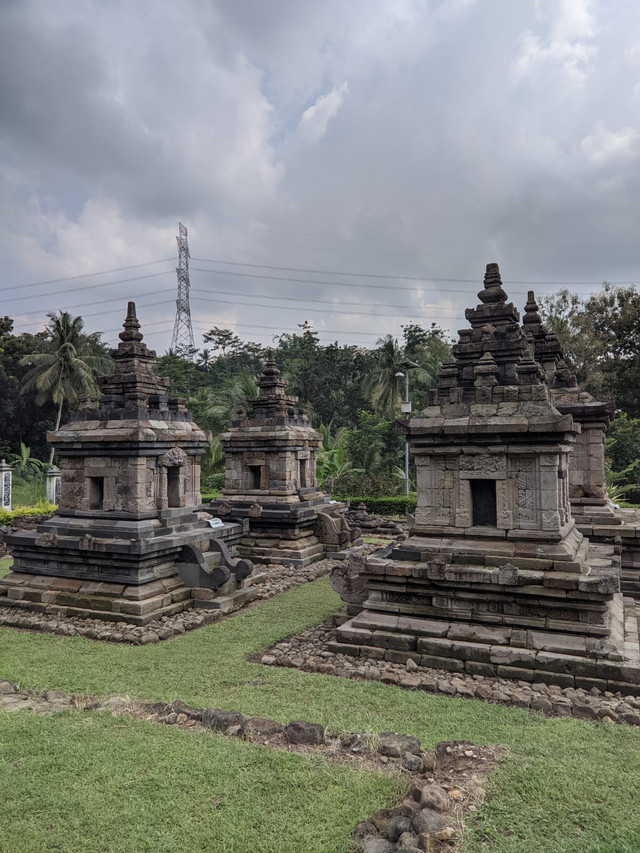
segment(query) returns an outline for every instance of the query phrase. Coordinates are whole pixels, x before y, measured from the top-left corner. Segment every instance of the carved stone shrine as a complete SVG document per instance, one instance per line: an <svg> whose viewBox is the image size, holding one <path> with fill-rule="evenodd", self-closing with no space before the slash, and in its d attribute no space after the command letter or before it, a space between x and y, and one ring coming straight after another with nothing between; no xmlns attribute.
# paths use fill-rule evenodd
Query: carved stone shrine
<svg viewBox="0 0 640 853"><path fill-rule="evenodd" d="M360 574L364 584L359 614L351 596L350 618L339 627L334 651L401 662L411 658L420 665L455 671L574 686L637 690L640 676L636 605L620 593L620 558L612 544L593 545L578 531L571 507L571 472L581 470L580 492L599 484L595 463L581 459L572 469L571 454L582 439L581 423L559 405L570 407L557 375L563 371L548 335L543 341L531 297L524 326L503 288L497 263L488 265L478 307L465 311L471 328L462 330L451 361L443 365L437 388L430 392L427 409L398 426L406 436L416 462L418 498L415 516L406 541L367 558ZM586 432L601 435L602 408L596 418L582 417ZM589 400L579 399L582 408L578 415L589 410ZM356 579L349 577L350 590L358 590Z"/></svg>
<svg viewBox="0 0 640 853"><path fill-rule="evenodd" d="M144 625L162 615L172 615L195 604L228 611L257 597L252 585L252 563L235 557L235 544L247 527L240 522L224 523L201 511L200 460L210 437L192 421L181 398L167 398L168 380L154 375L152 364L155 354L144 345L134 303L130 302L119 345L111 354L116 365L113 375L99 379L102 395L98 408L88 400L58 431L47 434L54 446L61 471L59 510L35 530L15 531L6 538L14 560L12 573L0 580L1 604Z"/></svg>
<svg viewBox="0 0 640 853"><path fill-rule="evenodd" d="M241 538L238 553L260 563L305 566L331 552L341 552L357 544L360 530L351 527L343 514L347 505L333 501L318 488L316 476L316 456L322 440L320 435L311 425L305 412L296 406L297 400L285 394L285 384L271 352L258 384L260 394L249 402L250 411L241 415L231 428L219 437L226 457L226 476L222 497L210 504L211 511L222 518L236 521L249 520L249 534Z"/></svg>

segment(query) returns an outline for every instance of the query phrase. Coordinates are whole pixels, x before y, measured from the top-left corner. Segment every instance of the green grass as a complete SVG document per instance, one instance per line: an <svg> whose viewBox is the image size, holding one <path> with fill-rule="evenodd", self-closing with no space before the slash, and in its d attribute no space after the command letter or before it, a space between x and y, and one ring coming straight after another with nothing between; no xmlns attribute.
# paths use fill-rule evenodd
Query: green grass
<svg viewBox="0 0 640 853"><path fill-rule="evenodd" d="M480 809L465 851L491 850L500 853L629 853L640 849L640 729L587 723L572 719L549 719L518 709L406 691L377 683L343 679L249 663L245 658L286 636L321 621L340 604L325 578L297 589L225 621L155 646L133 647L96 643L85 639L0 630L0 675L31 687L103 695L123 694L138 698L169 701L177 697L200 707L215 706L288 721L304 719L350 730L382 731L391 730L416 734L427 747L440 740L465 739L479 744L497 743L506 745L510 752L493 779L491 801Z"/></svg>
<svg viewBox="0 0 640 853"><path fill-rule="evenodd" d="M46 494L46 485L43 477L42 481L38 480L29 480L19 481L14 478L12 493L12 504L13 508L21 506L34 506L38 503L45 500Z"/></svg>
<svg viewBox="0 0 640 853"><path fill-rule="evenodd" d="M222 736L189 733L176 729L99 714L60 714L48 719L23 712L0 715L0 749L3 771L0 775L0 850L21 853L37 851L151 853L214 851L218 853L302 853L343 853L352 827L385 802L392 802L404 794L403 783L386 775L360 772L330 765L324 758L272 750Z"/></svg>
<svg viewBox="0 0 640 853"><path fill-rule="evenodd" d="M2 577L9 573L13 562L12 558L8 557L0 558L0 577Z"/></svg>

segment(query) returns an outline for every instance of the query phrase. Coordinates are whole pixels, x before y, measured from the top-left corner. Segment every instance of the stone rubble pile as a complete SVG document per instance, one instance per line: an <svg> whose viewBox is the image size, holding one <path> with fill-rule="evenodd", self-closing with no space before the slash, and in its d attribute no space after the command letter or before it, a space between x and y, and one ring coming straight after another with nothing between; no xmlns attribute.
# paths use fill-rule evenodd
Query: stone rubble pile
<svg viewBox="0 0 640 853"><path fill-rule="evenodd" d="M328 647L335 636L334 629L327 625L317 626L277 644L257 658L265 665L288 667L335 676L375 681L408 689L468 699L476 699L528 709L552 716L573 716L581 719L640 726L640 695L624 695L619 692L602 691L595 687L590 690L494 677L451 672L422 667L411 659L405 664L370 658L355 657L329 651Z"/></svg>

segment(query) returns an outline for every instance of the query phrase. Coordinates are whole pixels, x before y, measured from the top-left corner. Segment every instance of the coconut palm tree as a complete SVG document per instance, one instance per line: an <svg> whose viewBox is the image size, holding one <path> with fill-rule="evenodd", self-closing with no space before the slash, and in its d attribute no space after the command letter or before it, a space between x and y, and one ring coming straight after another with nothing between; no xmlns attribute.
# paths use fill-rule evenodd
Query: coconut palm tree
<svg viewBox="0 0 640 853"><path fill-rule="evenodd" d="M373 353L374 359L374 368L365 381L365 388L375 412L384 419L389 420L393 419L399 411L401 399L402 382L395 375L403 370L405 362L404 352L394 337L389 334L377 340L376 347Z"/></svg>
<svg viewBox="0 0 640 853"><path fill-rule="evenodd" d="M30 367L21 382L21 392L36 391L36 404L41 405L50 399L58 407L55 430L59 430L64 402L75 405L81 396L97 396L100 392L94 379L99 375L109 373L113 368L113 362L106 355L100 354L99 334L87 335L81 333L84 325L81 316L73 317L67 312L60 311L59 315L49 312L50 324L46 327L43 351L29 354L21 358L20 365ZM52 447L49 464L53 463L54 451Z"/></svg>

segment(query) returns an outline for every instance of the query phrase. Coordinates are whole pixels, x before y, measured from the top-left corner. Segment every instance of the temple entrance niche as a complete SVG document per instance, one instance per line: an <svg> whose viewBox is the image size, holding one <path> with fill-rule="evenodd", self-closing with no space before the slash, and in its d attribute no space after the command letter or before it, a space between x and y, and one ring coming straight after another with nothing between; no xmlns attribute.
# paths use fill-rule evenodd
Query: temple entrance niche
<svg viewBox="0 0 640 853"><path fill-rule="evenodd" d="M497 527L496 481L485 479L475 479L469 481L471 489L471 506L472 526L478 526Z"/></svg>

